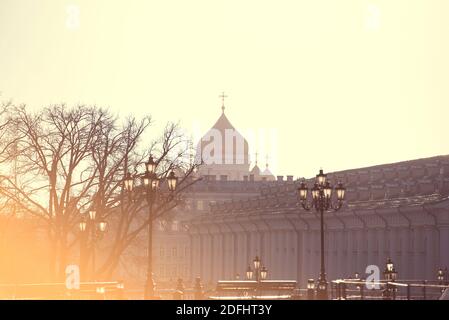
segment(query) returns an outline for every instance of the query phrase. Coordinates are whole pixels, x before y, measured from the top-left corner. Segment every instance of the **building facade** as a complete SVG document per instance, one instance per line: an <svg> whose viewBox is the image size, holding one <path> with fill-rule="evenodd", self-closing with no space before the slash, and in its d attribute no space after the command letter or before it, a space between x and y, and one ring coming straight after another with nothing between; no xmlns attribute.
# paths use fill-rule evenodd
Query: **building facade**
<svg viewBox="0 0 449 320"><path fill-rule="evenodd" d="M346 278L357 272L363 275L367 266L378 265L382 273L387 258L391 258L395 263L401 279L435 279L438 268L449 266L449 156L437 157L332 173L327 176L332 181L342 181L347 187L347 200L342 211L325 213L325 257L328 279ZM320 227L317 213L303 211L297 197L298 181L292 181L282 185L273 185L262 188L261 195L240 201L228 201L212 205L209 213L192 219L190 230L192 253L192 275L201 276L209 281L234 278L245 271L255 255L259 255L268 269L272 279L293 279L304 285L309 278L317 278L319 273L320 251Z"/></svg>
<svg viewBox="0 0 449 320"><path fill-rule="evenodd" d="M184 196L187 204L176 217L183 228L160 228L154 246L156 278L173 281L177 278L192 280L199 275L205 283L213 284L218 280L228 280L243 277L248 266L256 255L260 256L269 271L269 279L297 280L303 287L309 278L318 278L320 258L320 228L317 211L305 212L298 201L297 192L300 181L289 177L275 176L267 168L262 173L256 162L251 169L247 141L234 129L224 112L211 129L198 144L197 159L203 159L203 164L197 175L204 178L192 186ZM353 276L356 271L363 275L368 265L377 265L382 273L387 258L392 258L402 279L435 279L437 268L449 266L449 156L435 157L331 173L327 175L332 182L342 181L347 188L347 196L343 209L337 212L325 213L325 256L327 275L329 280ZM224 138L228 130L232 131L232 140ZM314 180L308 179L307 183L311 186Z"/></svg>

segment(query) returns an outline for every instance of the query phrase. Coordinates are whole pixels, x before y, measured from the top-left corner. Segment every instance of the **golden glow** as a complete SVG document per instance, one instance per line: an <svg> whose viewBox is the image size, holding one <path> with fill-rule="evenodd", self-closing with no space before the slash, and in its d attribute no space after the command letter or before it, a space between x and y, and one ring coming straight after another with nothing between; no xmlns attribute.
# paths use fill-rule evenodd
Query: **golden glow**
<svg viewBox="0 0 449 320"><path fill-rule="evenodd" d="M120 117L152 115L154 123L143 141L150 141L161 132L167 121L178 122L187 130L185 136L197 138L211 127L223 111L237 129L248 139L252 164L257 151L266 158L266 167L275 175L292 175L296 177L313 177L321 166L329 172L449 153L449 97L447 93L449 80L448 0L314 0L287 0L271 1L249 0L108 1L104 0L1 0L0 5L0 102L11 100L16 104L24 103L34 110L57 103L98 105L110 109ZM45 269L53 254L40 243L30 240L40 235L34 225L26 225L23 230L0 215L1 254L17 260L0 267L0 275L10 283L36 283L39 276L56 282L55 271ZM106 231L114 226L103 221L93 224L103 217L100 205L97 211L83 209L87 218L76 226L82 237L75 233L69 244L92 246L88 241L90 231ZM252 279L261 266L264 279L277 273L266 270L257 259L254 269L248 268L245 277ZM160 181L148 174L141 180L145 186L157 190ZM91 287L92 292L106 296L111 289L106 286ZM133 189L133 178L129 174L123 183L129 195ZM82 259L81 255L57 262L66 265ZM157 163L150 161L146 168L149 174L156 172ZM174 191L179 180L172 176L168 182L170 190ZM336 190L338 200L345 199L345 189L339 186ZM385 268L396 278L395 266L389 261ZM298 189L300 200L306 200L308 189ZM312 198L318 200L319 190L317 184L311 191ZM261 131L269 132L265 141L256 135ZM265 153L257 148L268 144L271 148ZM201 200L196 204L200 210L207 205ZM315 283L309 280L306 288L315 289ZM224 89L227 97L222 101L218 96ZM322 187L326 180L322 175L317 181ZM116 283L113 288L124 289L123 283ZM9 175L10 171L0 167L0 173ZM333 189L325 188L325 194L330 197ZM66 196L68 208L72 195ZM57 242L52 250L59 251Z"/></svg>
<svg viewBox="0 0 449 320"><path fill-rule="evenodd" d="M446 40L449 24L444 14L449 11L449 2L445 0L415 1L405 0L389 1L383 0L249 1L105 1L95 0L54 1L50 0L30 1L3 0L0 5L0 49L2 53L0 87L3 98L25 103L37 108L50 103L93 103L111 108L122 115L152 113L159 128L168 120L181 121L188 130L197 125L205 133L221 113L220 91L226 91L226 112L236 127L246 129L275 128L277 133L276 154L270 154L270 167L274 174L290 174L309 177L315 174L317 167L326 167L326 172L449 153L449 129L445 122L449 116L447 86L449 79L449 46ZM79 6L79 27L67 27L69 5ZM301 144L291 144L299 138L298 124L303 132L313 132L313 139L301 139ZM318 148L315 141L326 141L325 148ZM338 136L327 134L338 129ZM256 150L251 150L253 161Z"/></svg>

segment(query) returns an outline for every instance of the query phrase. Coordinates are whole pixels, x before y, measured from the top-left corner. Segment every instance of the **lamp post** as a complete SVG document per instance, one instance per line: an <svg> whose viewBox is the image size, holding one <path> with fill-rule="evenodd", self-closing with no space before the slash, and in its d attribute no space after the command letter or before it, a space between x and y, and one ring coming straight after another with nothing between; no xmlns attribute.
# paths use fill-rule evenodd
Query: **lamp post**
<svg viewBox="0 0 449 320"><path fill-rule="evenodd" d="M442 268L440 268L437 273L437 280L439 281L439 285L442 285L444 280L444 272Z"/></svg>
<svg viewBox="0 0 449 320"><path fill-rule="evenodd" d="M84 273L84 269L86 264L85 257L85 250L90 247L92 258L92 265L91 280L95 280L96 275L95 274L96 245L99 240L101 240L107 228L107 223L105 220L98 218L96 209L93 205L88 213L88 219L83 218L79 223L79 228L82 233L81 235L80 252L80 262L81 272Z"/></svg>
<svg viewBox="0 0 449 320"><path fill-rule="evenodd" d="M316 175L316 180L314 185L311 189L312 196L312 200L310 204L307 203L308 188L305 183L301 183L298 189L299 198L302 206L307 212L314 208L318 212L320 213L321 247L321 260L320 277L318 281L317 292L317 299L325 300L328 299L327 285L324 258L324 211L332 210L337 211L342 207L346 189L341 182L335 188L337 202L333 203L332 198L333 188L328 180L326 182L327 175L323 173L323 170L320 170L318 175Z"/></svg>
<svg viewBox="0 0 449 320"><path fill-rule="evenodd" d="M388 257L386 264L386 266L384 272L384 277L387 282L386 287L385 298L388 299L392 297L393 301L395 298L396 288L389 283L391 282L395 282L397 278L397 273L395 269L394 265L391 259L389 258Z"/></svg>
<svg viewBox="0 0 449 320"><path fill-rule="evenodd" d="M437 278L439 285L444 286L442 285L447 285L447 278L448 274L447 267L445 269L439 268L438 272L437 273ZM445 291L445 288L444 288L440 291L443 292Z"/></svg>
<svg viewBox="0 0 449 320"><path fill-rule="evenodd" d="M80 259L79 263L80 269L80 275L81 281L85 280L86 272L87 259L86 254L87 241L88 236L86 232L87 228L87 222L85 218L84 218L79 222L80 236Z"/></svg>
<svg viewBox="0 0 449 320"><path fill-rule="evenodd" d="M142 185L145 189L145 197L148 208L148 233L147 256L148 261L147 264L147 277L144 290L144 299L153 299L154 297L155 286L152 269L152 257L153 235L153 207L158 198L160 179L156 173L157 163L150 154L149 159L145 164L146 169L141 178ZM132 192L134 189L134 179L128 171L123 180L124 187L127 192L130 199L132 198ZM173 192L176 190L178 179L173 171L171 171L166 178L167 183L171 198Z"/></svg>
<svg viewBox="0 0 449 320"><path fill-rule="evenodd" d="M315 283L314 279L308 279L307 286L307 298L308 300L312 300L314 299L315 289Z"/></svg>
<svg viewBox="0 0 449 320"><path fill-rule="evenodd" d="M246 272L246 276L248 280L252 280L252 279L255 274L256 288L256 293L259 288L260 288L262 280L266 280L268 273L268 269L264 266L261 264L261 260L257 255L253 261L254 271L254 273L250 266L249 265Z"/></svg>

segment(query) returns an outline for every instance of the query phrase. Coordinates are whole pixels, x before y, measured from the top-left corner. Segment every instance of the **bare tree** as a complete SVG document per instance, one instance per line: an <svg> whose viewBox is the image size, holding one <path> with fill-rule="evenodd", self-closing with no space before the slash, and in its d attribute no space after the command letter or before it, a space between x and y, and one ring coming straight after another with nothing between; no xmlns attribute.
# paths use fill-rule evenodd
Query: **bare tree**
<svg viewBox="0 0 449 320"><path fill-rule="evenodd" d="M93 207L103 219L110 220L111 243L105 261L98 271L109 277L117 266L123 252L135 238L149 223L148 219L142 218L142 210L145 206L142 193L137 187L134 201L129 202L123 193L123 178L128 170L136 170L152 152L158 159L160 176L164 178L171 170L178 170L183 173L177 194L160 202L155 209L155 218L169 211L178 204L178 195L190 184L186 182L196 166L188 161L189 145L176 124L169 124L164 131L161 138L154 140L146 147L141 146L144 132L151 124L151 117L144 117L141 121L129 116L122 124L107 111L96 107L82 106L70 109L64 105L56 105L44 109L37 113L29 113L24 105L15 108L13 121L16 132L15 151L16 179L6 175L1 176L0 194L20 208L20 210L42 221L46 228L52 254L50 271L59 278L63 276L67 260L79 239L78 224L83 213Z"/></svg>
<svg viewBox="0 0 449 320"><path fill-rule="evenodd" d="M113 224L112 241L103 265L99 268L98 273L103 275L109 279L116 269L120 261L121 256L142 231L146 230L149 223L163 216L170 212L182 202L180 195L186 191L189 187L197 181L191 178L198 165L191 162L190 154L192 153L190 142L184 137L177 124L168 124L165 129L161 137L153 142L149 147L148 152L155 156L158 164L158 175L163 182L169 173L174 170L182 174L179 182L179 186L173 194L167 194L164 196L159 196L157 203L153 210L153 220L149 219L146 208L147 204L145 200L145 188L139 185L131 195L124 194L123 181L119 181L119 186L121 191L120 200L112 203L118 204L111 207L103 208L106 217L113 216L110 220ZM138 178L136 167L142 166L148 155L144 153L141 156L133 157L133 161L127 163L126 168L131 170Z"/></svg>

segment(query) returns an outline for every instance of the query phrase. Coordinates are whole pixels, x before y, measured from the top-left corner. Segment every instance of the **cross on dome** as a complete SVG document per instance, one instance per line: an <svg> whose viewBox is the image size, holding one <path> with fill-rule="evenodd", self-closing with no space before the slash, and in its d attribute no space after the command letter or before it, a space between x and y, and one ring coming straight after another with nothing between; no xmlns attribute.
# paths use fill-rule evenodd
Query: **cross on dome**
<svg viewBox="0 0 449 320"><path fill-rule="evenodd" d="M228 97L223 91L220 96L218 97L222 99L222 108L221 106L222 110L222 113L224 113L225 107L224 101L226 97L227 98Z"/></svg>

